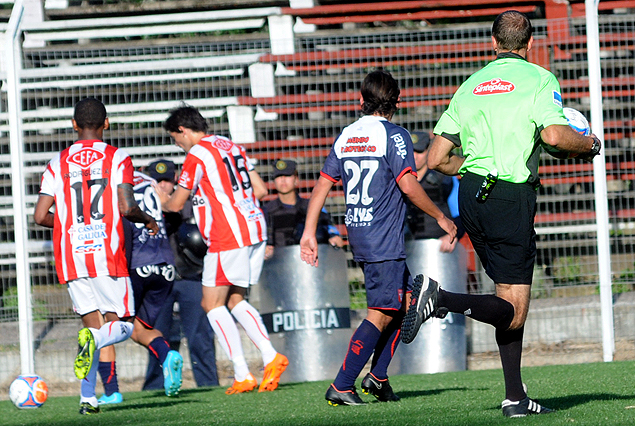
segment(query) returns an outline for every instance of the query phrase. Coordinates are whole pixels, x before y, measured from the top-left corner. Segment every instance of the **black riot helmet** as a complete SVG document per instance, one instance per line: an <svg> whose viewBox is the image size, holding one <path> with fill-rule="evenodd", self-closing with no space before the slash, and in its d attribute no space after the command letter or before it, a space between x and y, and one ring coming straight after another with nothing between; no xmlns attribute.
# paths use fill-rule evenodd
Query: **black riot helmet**
<svg viewBox="0 0 635 426"><path fill-rule="evenodd" d="M182 253L187 259L191 263L198 266L202 266L204 257L207 253L208 247L203 238L196 224L191 221L184 221L179 227L176 233L176 237L179 248Z"/></svg>

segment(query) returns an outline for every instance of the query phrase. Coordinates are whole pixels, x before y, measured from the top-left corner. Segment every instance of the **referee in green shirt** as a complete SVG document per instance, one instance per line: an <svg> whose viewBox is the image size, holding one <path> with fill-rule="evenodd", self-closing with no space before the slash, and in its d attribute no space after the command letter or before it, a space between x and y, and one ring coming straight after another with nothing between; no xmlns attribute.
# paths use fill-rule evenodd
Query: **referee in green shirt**
<svg viewBox="0 0 635 426"><path fill-rule="evenodd" d="M498 15L492 26L492 44L497 56L495 60L474 74L461 85L434 129L435 136L428 158L428 166L449 175L460 174L459 209L462 222L488 275L496 284L496 295L471 295L446 292L435 283L421 295L422 299L429 298L433 303L421 302L419 311L425 310L424 305L436 305L429 309L428 316L443 316L446 312L460 313L494 326L505 379L506 398L502 404L503 414L508 417L521 417L530 414L541 414L553 411L526 396L520 371L524 325L527 316L536 250L534 223L536 208L536 189L539 184L538 169L541 142L551 146L553 150L569 153L589 162L600 150L600 142L594 135L582 136L569 127L562 110L562 98L558 81L552 73L525 60L533 42L531 22L524 14L511 10ZM487 175L495 183L488 196L476 198ZM464 157L453 155L451 150L461 146Z"/></svg>

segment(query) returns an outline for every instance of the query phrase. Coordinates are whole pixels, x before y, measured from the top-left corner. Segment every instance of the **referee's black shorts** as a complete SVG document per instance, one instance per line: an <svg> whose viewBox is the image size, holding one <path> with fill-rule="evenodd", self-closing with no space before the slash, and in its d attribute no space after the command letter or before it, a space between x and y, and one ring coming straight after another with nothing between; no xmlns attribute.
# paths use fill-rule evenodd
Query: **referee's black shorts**
<svg viewBox="0 0 635 426"><path fill-rule="evenodd" d="M536 253L536 240L534 226L534 219L536 212L536 191L530 184L519 184L498 180L485 203L479 203L475 196L485 177L468 172L461 178L459 190L459 212L464 226L487 274L495 283L510 284L531 284Z"/></svg>

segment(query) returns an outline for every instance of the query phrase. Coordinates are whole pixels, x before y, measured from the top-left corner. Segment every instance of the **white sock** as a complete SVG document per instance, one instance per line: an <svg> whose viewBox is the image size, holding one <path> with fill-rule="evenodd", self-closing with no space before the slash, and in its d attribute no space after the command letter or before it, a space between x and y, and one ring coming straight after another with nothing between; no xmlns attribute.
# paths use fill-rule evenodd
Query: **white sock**
<svg viewBox="0 0 635 426"><path fill-rule="evenodd" d="M266 328L258 311L250 304L246 300L242 300L232 309L231 313L242 326L251 340L257 347L260 350L263 360L265 366L275 358L277 352L273 347L270 341Z"/></svg>
<svg viewBox="0 0 635 426"><path fill-rule="evenodd" d="M96 349L94 353L93 362L89 371L85 378L81 380L81 396L80 403L89 402L92 406L97 407L98 405L95 389L96 387L97 373L99 364L99 349Z"/></svg>
<svg viewBox="0 0 635 426"><path fill-rule="evenodd" d="M249 373L249 370L244 355L239 332L233 317L232 316L226 306L223 306L212 309L207 313L207 317L218 339L220 345L223 349L228 357L233 363L235 377L237 381L244 381Z"/></svg>
<svg viewBox="0 0 635 426"><path fill-rule="evenodd" d="M134 326L132 322L118 321L112 321L105 324L99 329L90 328L90 330L94 335L96 349L100 349L103 347L118 343L128 339L132 334Z"/></svg>

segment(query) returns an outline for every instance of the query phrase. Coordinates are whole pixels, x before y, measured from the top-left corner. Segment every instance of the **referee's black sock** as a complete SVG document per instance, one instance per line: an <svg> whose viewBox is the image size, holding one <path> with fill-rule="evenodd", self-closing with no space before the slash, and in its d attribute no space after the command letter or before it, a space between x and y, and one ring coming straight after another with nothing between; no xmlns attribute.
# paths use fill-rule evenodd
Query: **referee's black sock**
<svg viewBox="0 0 635 426"><path fill-rule="evenodd" d="M506 330L512 322L514 315L514 308L512 304L502 298L492 295L478 295L458 293L454 293L439 289L438 302L439 307L446 307L450 312L462 314L480 322L483 322L492 325L498 330Z"/></svg>
<svg viewBox="0 0 635 426"><path fill-rule="evenodd" d="M503 331L499 329L496 330L496 340L499 347L500 356L504 375L506 394L506 399L513 401L519 401L525 398L526 394L523 388L521 374L521 366L522 344L524 330L524 326L516 330L507 330Z"/></svg>

